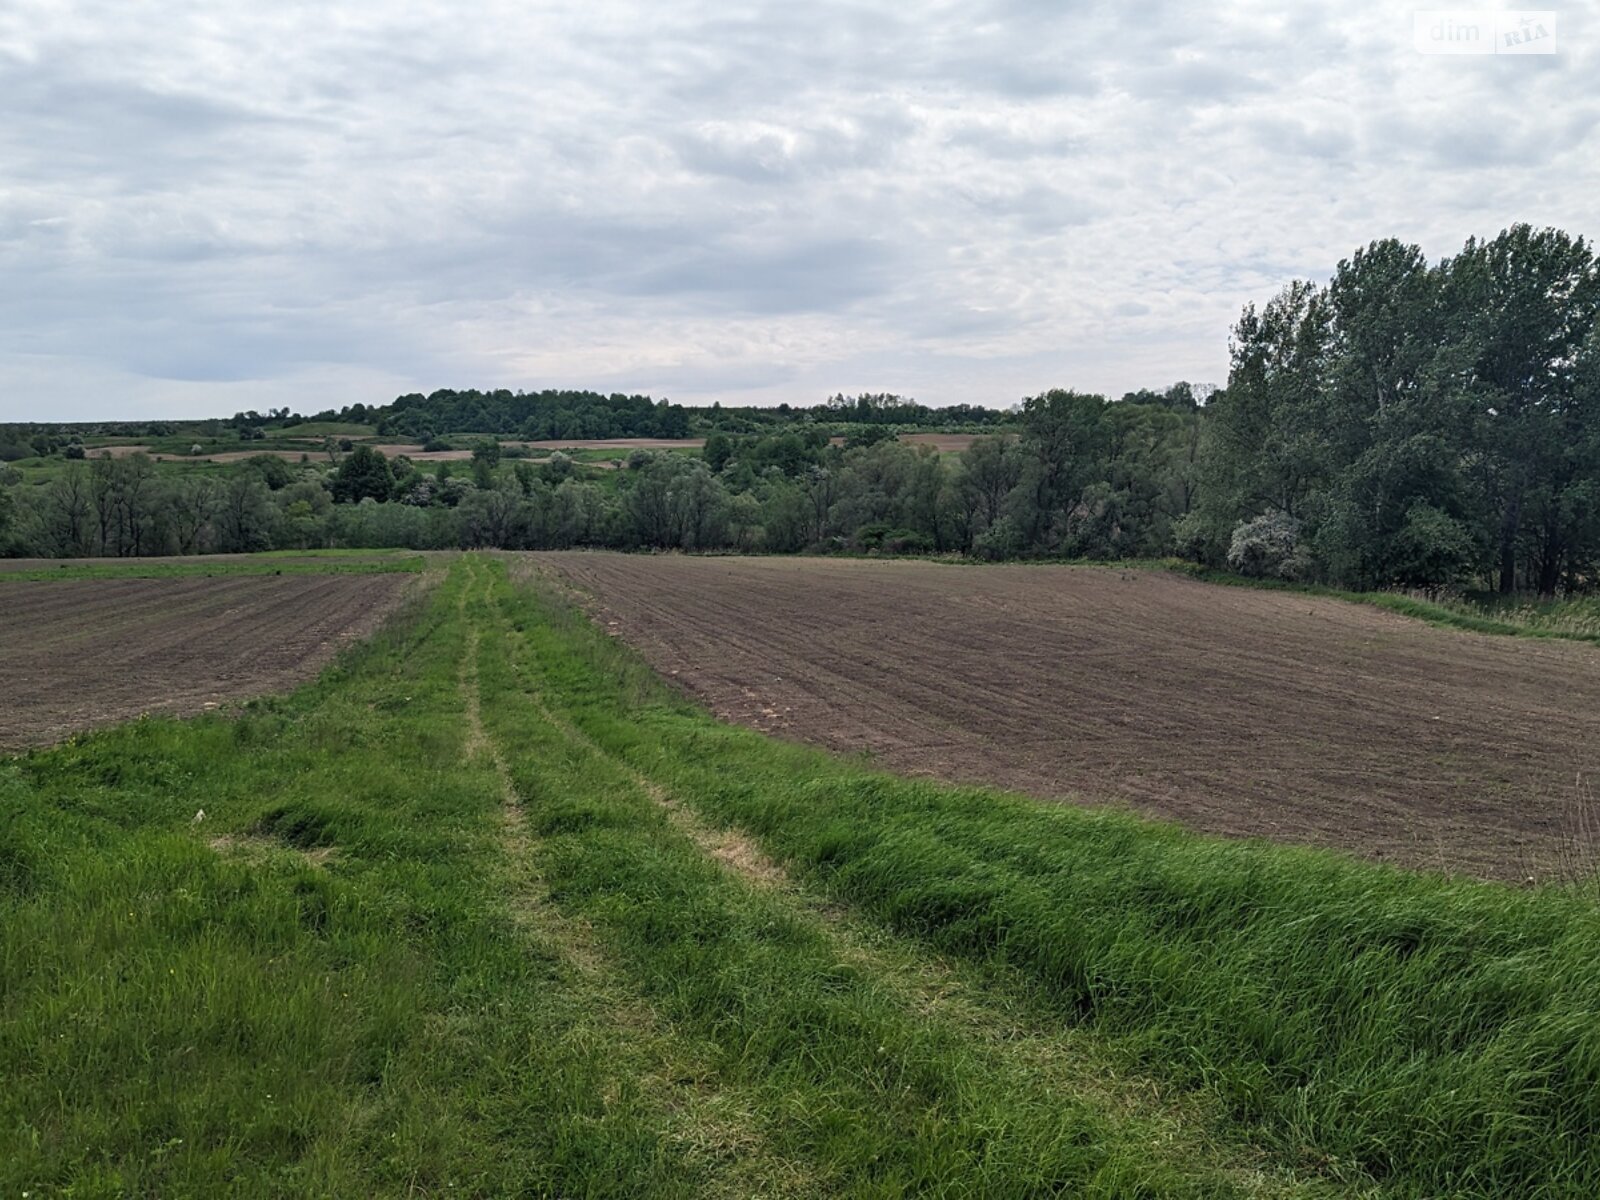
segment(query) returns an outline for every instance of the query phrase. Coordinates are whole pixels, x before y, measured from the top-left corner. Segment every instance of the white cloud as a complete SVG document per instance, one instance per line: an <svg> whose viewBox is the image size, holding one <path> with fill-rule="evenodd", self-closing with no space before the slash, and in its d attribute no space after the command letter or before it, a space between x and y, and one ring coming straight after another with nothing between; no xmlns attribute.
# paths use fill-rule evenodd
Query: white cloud
<svg viewBox="0 0 1600 1200"><path fill-rule="evenodd" d="M213 4L193 0L14 1L0 17L0 418L192 414L283 404L306 410L441 386L613 386L694 401L812 402L833 390L902 390L927 401L1002 404L1051 385L1108 391L1225 375L1227 328L1245 301L1261 301L1296 274L1325 278L1339 258L1376 236L1416 239L1435 257L1520 219L1593 235L1600 68L1590 4L1562 14L1560 55L1528 58L1427 58L1412 51L1410 12L1383 5L1062 4L1059 0L924 3L621 3Z"/></svg>

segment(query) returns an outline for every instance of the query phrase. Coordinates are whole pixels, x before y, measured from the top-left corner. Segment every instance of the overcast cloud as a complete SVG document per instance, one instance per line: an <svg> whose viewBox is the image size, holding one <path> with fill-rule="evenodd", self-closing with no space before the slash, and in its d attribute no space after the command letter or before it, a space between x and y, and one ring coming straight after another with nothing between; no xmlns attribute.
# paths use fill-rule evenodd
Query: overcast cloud
<svg viewBox="0 0 1600 1200"><path fill-rule="evenodd" d="M1339 259L1376 236L1417 240L1433 258L1518 220L1600 235L1600 25L1593 2L1560 8L1556 56L1426 57L1412 49L1411 7L1318 1L1279 6L1163 2L731 3L726 0L482 4L0 0L0 420L206 415L287 405L301 412L444 386L575 387L648 392L686 402L814 403L833 391L894 390L928 402L1003 405L1053 385L1103 391L1225 378L1227 330L1241 309L1298 276L1325 278Z"/></svg>

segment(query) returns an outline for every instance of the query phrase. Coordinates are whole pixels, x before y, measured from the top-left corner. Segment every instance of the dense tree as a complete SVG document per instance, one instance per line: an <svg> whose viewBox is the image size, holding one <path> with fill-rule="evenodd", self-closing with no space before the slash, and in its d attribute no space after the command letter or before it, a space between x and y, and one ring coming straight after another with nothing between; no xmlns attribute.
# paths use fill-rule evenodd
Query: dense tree
<svg viewBox="0 0 1600 1200"><path fill-rule="evenodd" d="M1460 391L1473 403L1482 484L1499 517L1496 542L1499 590L1514 591L1521 576L1545 594L1552 593L1570 556L1583 553L1584 500L1593 484L1595 465L1585 452L1592 442L1595 414L1585 382L1594 351L1597 316L1600 312L1600 272L1588 244L1556 230L1536 230L1520 224L1487 242L1469 241L1461 255L1445 264L1448 332L1458 353L1454 361L1467 367Z"/></svg>
<svg viewBox="0 0 1600 1200"><path fill-rule="evenodd" d="M266 486L251 472L241 472L228 479L220 491L215 517L217 551L227 553L244 553L269 548L273 509Z"/></svg>
<svg viewBox="0 0 1600 1200"><path fill-rule="evenodd" d="M1208 408L1201 458L1200 520L1186 523L1178 539L1199 555L1215 557L1233 525L1275 510L1301 521L1313 572L1334 581L1364 587L1434 587L1480 580L1506 592L1526 587L1546 595L1590 581L1598 546L1594 502L1600 479L1595 385L1600 276L1588 245L1561 232L1518 226L1430 267L1418 247L1377 241L1342 263L1325 291L1297 282L1258 314L1248 307L1235 330L1233 367L1227 389Z"/></svg>
<svg viewBox="0 0 1600 1200"><path fill-rule="evenodd" d="M1001 518L1006 500L1020 480L1024 465L1020 443L1014 438L992 436L976 438L962 456L961 490L967 502L970 526L974 534L980 534Z"/></svg>
<svg viewBox="0 0 1600 1200"><path fill-rule="evenodd" d="M366 444L356 447L339 465L333 477L331 487L335 501L342 503L356 503L369 498L375 501L387 500L394 490L395 482L392 466L384 455Z"/></svg>
<svg viewBox="0 0 1600 1200"><path fill-rule="evenodd" d="M719 430L708 435L703 452L706 463L712 472L720 474L734 453L733 442L728 435Z"/></svg>

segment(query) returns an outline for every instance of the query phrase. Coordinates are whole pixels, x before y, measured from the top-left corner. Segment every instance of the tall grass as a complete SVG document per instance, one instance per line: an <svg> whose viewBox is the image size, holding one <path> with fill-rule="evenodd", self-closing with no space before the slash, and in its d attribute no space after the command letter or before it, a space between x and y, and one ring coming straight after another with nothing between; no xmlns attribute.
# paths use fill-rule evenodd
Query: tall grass
<svg viewBox="0 0 1600 1200"><path fill-rule="evenodd" d="M1560 889L1524 891L1361 864L1327 853L1209 839L1127 816L899 779L717 723L653 682L624 648L575 619L548 593L530 604L525 626L553 701L606 750L659 781L710 820L751 831L769 853L827 894L938 950L1028 977L1065 1020L1110 1035L1140 1067L1222 1098L1237 1121L1293 1158L1382 1182L1394 1195L1595 1196L1600 1190L1600 915L1588 898Z"/></svg>
<svg viewBox="0 0 1600 1200"><path fill-rule="evenodd" d="M1296 592L1329 597L1375 606L1436 625L1496 636L1550 637L1600 643L1600 596L1581 595L1549 600L1536 600L1525 595L1502 597L1487 593L1458 594L1445 592L1391 591L1363 592L1282 580L1250 578L1229 572L1207 569L1182 560L1166 559L1145 564L1221 585Z"/></svg>
<svg viewBox="0 0 1600 1200"><path fill-rule="evenodd" d="M1524 596L1504 597L1484 595L1436 601L1453 610L1501 622L1522 629L1600 642L1600 595L1585 595L1543 600Z"/></svg>

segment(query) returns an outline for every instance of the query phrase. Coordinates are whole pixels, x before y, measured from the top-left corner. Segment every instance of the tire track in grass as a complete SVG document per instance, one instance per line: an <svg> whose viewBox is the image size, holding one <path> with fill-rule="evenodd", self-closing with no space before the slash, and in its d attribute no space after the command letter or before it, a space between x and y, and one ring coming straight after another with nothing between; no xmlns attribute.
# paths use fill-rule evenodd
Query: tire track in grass
<svg viewBox="0 0 1600 1200"><path fill-rule="evenodd" d="M537 867L536 843L505 757L484 727L479 665L483 651L479 625L467 615L468 588L462 589L457 612L467 631L459 678L466 730L465 757L487 757L499 781L502 796L500 844L508 911L519 929L554 952L566 967L574 989L589 995L600 1018L625 1034L635 1053L627 1064L640 1070L640 1082L660 1110L666 1137L711 1177L701 1195L708 1197L804 1196L804 1173L770 1155L753 1127L751 1098L717 1085L714 1072L641 997L633 993L619 977L587 922L563 914L548 899L548 888ZM477 566L468 560L471 583L479 582Z"/></svg>
<svg viewBox="0 0 1600 1200"><path fill-rule="evenodd" d="M1134 1121L1150 1128L1150 1157L1202 1168L1233 1194L1268 1197L1352 1195L1323 1179L1302 1177L1269 1161L1267 1154L1213 1137L1195 1099L1168 1095L1153 1081L1123 1073L1106 1057L1085 1050L1084 1037L1052 1027L1013 999L984 989L957 965L850 913L846 908L805 888L741 829L709 825L662 784L609 750L548 704L545 686L531 648L513 660L512 669L523 679L523 694L542 720L576 748L644 796L665 815L669 825L741 883L776 898L788 912L822 934L840 962L865 972L886 987L909 1013L957 1030L981 1050L995 1078L1008 1077L1066 1102L1088 1100L1119 1126Z"/></svg>

